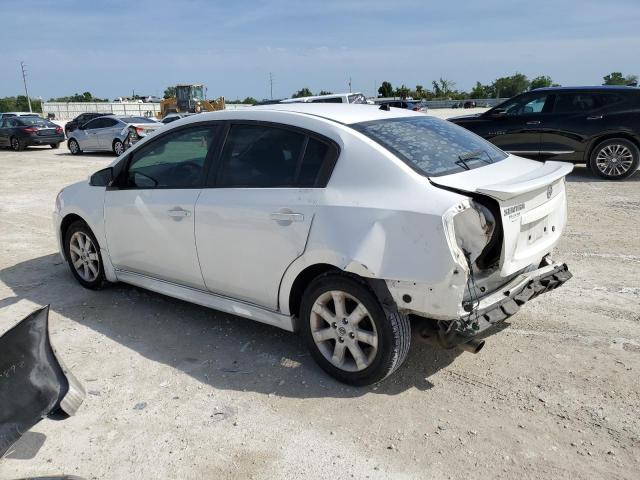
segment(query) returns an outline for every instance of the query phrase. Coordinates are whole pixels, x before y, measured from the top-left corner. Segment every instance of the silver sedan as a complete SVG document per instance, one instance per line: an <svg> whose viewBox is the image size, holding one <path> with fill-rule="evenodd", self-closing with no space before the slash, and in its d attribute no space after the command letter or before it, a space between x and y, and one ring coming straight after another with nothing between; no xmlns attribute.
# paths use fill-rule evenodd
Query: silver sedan
<svg viewBox="0 0 640 480"><path fill-rule="evenodd" d="M121 116L108 115L93 119L70 133L67 144L71 154L79 154L85 151L112 151L119 157L128 147L164 125L150 118L143 117Z"/></svg>

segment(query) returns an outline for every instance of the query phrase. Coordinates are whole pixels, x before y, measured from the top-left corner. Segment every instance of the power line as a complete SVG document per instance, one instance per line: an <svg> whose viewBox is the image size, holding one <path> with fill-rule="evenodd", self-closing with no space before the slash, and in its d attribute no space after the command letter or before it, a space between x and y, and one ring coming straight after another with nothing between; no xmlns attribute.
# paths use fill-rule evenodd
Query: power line
<svg viewBox="0 0 640 480"><path fill-rule="evenodd" d="M273 76L271 72L269 73L270 91L270 99L273 100Z"/></svg>
<svg viewBox="0 0 640 480"><path fill-rule="evenodd" d="M32 112L32 108L26 82L26 73L25 66L24 62L20 62L21 67L23 82L28 103L30 113Z"/></svg>

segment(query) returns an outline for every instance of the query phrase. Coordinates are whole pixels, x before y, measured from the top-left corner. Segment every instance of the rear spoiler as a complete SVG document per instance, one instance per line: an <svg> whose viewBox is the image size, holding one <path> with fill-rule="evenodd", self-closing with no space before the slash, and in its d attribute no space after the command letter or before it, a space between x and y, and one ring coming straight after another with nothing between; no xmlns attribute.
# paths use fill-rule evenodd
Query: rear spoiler
<svg viewBox="0 0 640 480"><path fill-rule="evenodd" d="M502 200L506 200L522 194L540 189L555 182L569 174L573 169L574 165L565 162L547 161L539 168L532 171L528 172L521 176L511 179L507 182L504 182L477 188L476 191Z"/></svg>

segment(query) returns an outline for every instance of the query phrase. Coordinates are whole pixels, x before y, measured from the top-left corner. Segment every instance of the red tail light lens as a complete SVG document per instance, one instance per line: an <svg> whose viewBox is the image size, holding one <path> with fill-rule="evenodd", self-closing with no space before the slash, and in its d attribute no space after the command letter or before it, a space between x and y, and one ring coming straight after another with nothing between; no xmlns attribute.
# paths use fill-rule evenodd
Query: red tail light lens
<svg viewBox="0 0 640 480"><path fill-rule="evenodd" d="M142 135L144 133L144 129L140 127L136 127L136 132L138 135Z"/></svg>
<svg viewBox="0 0 640 480"><path fill-rule="evenodd" d="M57 128L56 126L56 133L59 134L63 133L63 132L62 128L58 126Z"/></svg>
<svg viewBox="0 0 640 480"><path fill-rule="evenodd" d="M414 106L413 111L420 111L420 108L419 107L415 107Z"/></svg>
<svg viewBox="0 0 640 480"><path fill-rule="evenodd" d="M37 128L33 127L26 127L22 129L23 132L31 134L31 133L35 133L39 130Z"/></svg>

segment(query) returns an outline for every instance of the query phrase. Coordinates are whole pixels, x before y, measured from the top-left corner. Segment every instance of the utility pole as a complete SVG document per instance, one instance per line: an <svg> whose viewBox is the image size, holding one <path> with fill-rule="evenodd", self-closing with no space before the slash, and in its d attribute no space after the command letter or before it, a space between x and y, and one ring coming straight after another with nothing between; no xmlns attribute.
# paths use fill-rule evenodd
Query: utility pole
<svg viewBox="0 0 640 480"><path fill-rule="evenodd" d="M271 72L269 73L270 89L270 99L273 100L273 76Z"/></svg>
<svg viewBox="0 0 640 480"><path fill-rule="evenodd" d="M351 94L352 90L352 80L350 76L349 78L349 91Z"/></svg>
<svg viewBox="0 0 640 480"><path fill-rule="evenodd" d="M26 74L25 65L23 61L20 62L24 86L29 108L29 112L32 112L32 108L26 82Z"/></svg>

